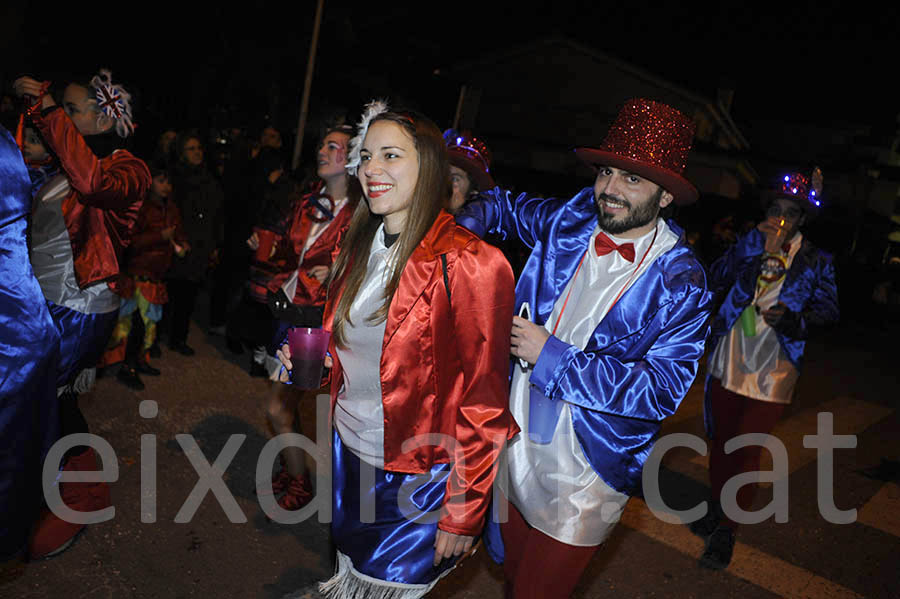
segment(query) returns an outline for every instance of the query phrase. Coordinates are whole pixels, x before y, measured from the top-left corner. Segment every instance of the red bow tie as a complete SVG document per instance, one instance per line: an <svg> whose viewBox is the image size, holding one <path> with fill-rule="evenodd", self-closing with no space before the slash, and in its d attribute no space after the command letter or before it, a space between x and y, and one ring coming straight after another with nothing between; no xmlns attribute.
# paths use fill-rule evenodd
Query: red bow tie
<svg viewBox="0 0 900 599"><path fill-rule="evenodd" d="M595 239L595 250L598 256L603 256L608 254L613 251L618 251L621 256L630 262L634 262L635 256L635 251L634 244L630 242L618 245L603 232L599 232Z"/></svg>

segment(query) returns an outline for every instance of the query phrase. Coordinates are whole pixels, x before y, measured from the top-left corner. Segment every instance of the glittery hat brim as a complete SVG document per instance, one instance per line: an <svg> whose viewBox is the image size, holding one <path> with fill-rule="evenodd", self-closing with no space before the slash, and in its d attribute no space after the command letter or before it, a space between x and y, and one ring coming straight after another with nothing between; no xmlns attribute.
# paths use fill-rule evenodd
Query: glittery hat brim
<svg viewBox="0 0 900 599"><path fill-rule="evenodd" d="M690 182L679 174L659 166L638 161L610 152L594 148L576 148L575 152L578 159L591 166L603 165L622 169L641 176L659 185L664 189L672 194L676 205L686 205L694 203L699 198L699 192Z"/></svg>
<svg viewBox="0 0 900 599"><path fill-rule="evenodd" d="M448 151L450 164L464 170L468 175L479 191L485 191L493 189L496 185L490 174L481 169L477 163L459 152Z"/></svg>

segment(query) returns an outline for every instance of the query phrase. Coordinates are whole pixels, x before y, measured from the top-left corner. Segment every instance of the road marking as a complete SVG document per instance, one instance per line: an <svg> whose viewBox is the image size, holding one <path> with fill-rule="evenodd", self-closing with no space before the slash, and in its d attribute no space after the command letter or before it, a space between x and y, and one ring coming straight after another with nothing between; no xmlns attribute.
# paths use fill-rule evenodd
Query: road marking
<svg viewBox="0 0 900 599"><path fill-rule="evenodd" d="M811 597L822 599L854 599L862 596L842 586L776 557L767 554L751 546L736 542L732 561L727 569L728 573L784 598L807 599ZM704 541L693 535L684 524L669 524L656 517L641 499L632 497L620 521L623 525L689 556L699 558L704 548Z"/></svg>
<svg viewBox="0 0 900 599"><path fill-rule="evenodd" d="M900 538L900 486L894 483L885 483L871 499L857 511L857 522L880 530Z"/></svg>

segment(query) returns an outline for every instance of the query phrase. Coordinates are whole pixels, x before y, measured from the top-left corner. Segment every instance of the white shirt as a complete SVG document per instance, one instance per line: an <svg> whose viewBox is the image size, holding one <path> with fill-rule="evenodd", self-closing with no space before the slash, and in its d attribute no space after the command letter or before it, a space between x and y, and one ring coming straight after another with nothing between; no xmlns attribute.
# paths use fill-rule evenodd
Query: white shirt
<svg viewBox="0 0 900 599"><path fill-rule="evenodd" d="M347 448L365 462L383 470L384 458L384 423L380 369L380 364L386 321L374 324L367 320L384 302L384 290L390 274L392 251L383 244L383 223L376 231L368 257L367 272L349 312L350 322L345 323L346 349L337 348L337 353L343 369L343 386L338 394L334 415L334 426Z"/></svg>
<svg viewBox="0 0 900 599"><path fill-rule="evenodd" d="M575 435L569 405L564 402L553 439L546 445L533 443L527 436L531 367L524 371L516 365L511 386L510 409L522 431L509 445L510 499L531 526L564 543L579 546L596 546L604 541L620 518L629 497L612 489L599 476L587 460ZM593 332L611 308L615 299L636 281L657 258L674 247L678 239L662 219L657 219L656 240L653 231L636 240L609 237L618 244L633 242L635 247L635 262L628 262L616 250L599 258L593 247L600 228L595 226L581 270L567 285L557 300L545 327L549 332L560 321L555 336L562 341L584 349ZM561 320L559 315L571 288L571 294ZM636 270L646 252L646 257Z"/></svg>
<svg viewBox="0 0 900 599"><path fill-rule="evenodd" d="M786 275L802 243L802 234L797 232L790 242L788 251L765 255L760 279L757 283L756 297L751 307L758 306L760 310L754 314L756 334L748 337L742 331L740 317L728 333L719 342L709 361L709 375L719 379L725 389L750 398L778 403L790 403L799 373L782 348L775 331L765 321L761 312L777 304Z"/></svg>

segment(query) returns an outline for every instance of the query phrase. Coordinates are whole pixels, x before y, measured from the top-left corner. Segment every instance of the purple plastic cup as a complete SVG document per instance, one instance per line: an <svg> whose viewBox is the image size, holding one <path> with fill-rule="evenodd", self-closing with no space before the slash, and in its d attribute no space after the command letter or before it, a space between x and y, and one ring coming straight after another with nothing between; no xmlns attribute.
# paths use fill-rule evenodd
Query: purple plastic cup
<svg viewBox="0 0 900 599"><path fill-rule="evenodd" d="M292 364L291 383L301 389L317 389L321 386L324 362L330 339L330 332L324 329L296 327L289 330L288 335L288 343L291 354L290 360Z"/></svg>
<svg viewBox="0 0 900 599"><path fill-rule="evenodd" d="M539 444L548 444L552 440L562 408L562 401L552 401L543 394L538 387L531 385L529 399L528 432L531 442Z"/></svg>

